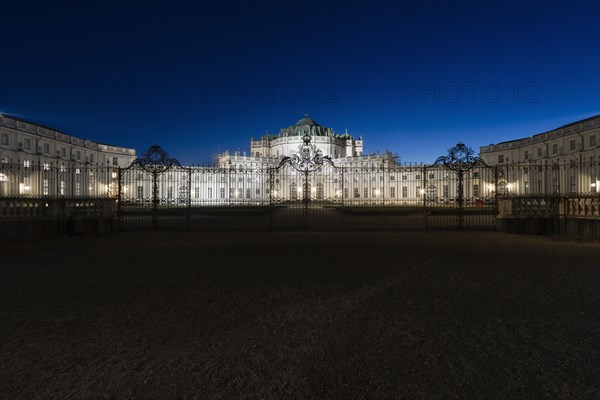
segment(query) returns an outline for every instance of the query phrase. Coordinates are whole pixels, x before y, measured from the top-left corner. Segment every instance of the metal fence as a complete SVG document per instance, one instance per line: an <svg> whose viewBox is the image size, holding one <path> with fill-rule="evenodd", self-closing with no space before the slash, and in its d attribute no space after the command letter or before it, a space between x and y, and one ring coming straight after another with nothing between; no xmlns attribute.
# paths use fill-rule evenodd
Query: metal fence
<svg viewBox="0 0 600 400"><path fill-rule="evenodd" d="M228 165L224 167L183 167L157 147L127 168L50 164L0 164L0 221L20 220L48 214L35 207L52 207L52 215L59 219L61 211L69 218L90 218L94 215L79 210L95 209L102 203L102 218L114 217L122 230L162 229L213 230L309 230L495 229L499 198L515 197L515 212L530 209L540 212L549 203L544 197L563 198L569 212L594 216L598 202L599 168L595 163L533 164L515 164L490 167L474 157L441 157L436 164L384 167L371 166L353 167L336 165L313 148L301 157L283 159L278 165ZM62 200L66 206L57 206Z"/></svg>

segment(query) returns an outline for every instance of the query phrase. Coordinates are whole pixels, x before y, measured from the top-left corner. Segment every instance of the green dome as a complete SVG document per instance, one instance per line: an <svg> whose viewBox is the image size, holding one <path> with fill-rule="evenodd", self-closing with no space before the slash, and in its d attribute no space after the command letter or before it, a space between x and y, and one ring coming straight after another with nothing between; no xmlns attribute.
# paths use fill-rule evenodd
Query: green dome
<svg viewBox="0 0 600 400"><path fill-rule="evenodd" d="M279 137L303 136L306 134L313 136L333 136L333 132L331 128L328 128L320 125L315 121L311 118L306 115L297 122L287 128L280 129Z"/></svg>
<svg viewBox="0 0 600 400"><path fill-rule="evenodd" d="M301 118L294 126L306 126L304 125L313 126L319 126L319 124L311 118L309 117L303 117L305 118Z"/></svg>

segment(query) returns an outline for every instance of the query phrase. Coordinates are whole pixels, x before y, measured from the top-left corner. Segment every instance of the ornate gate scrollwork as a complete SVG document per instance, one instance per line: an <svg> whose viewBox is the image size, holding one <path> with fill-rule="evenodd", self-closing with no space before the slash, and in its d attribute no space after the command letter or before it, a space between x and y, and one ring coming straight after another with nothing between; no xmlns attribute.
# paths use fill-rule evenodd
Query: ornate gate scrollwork
<svg viewBox="0 0 600 400"><path fill-rule="evenodd" d="M139 166L147 172L153 174L157 175L167 171L174 166L182 167L179 161L174 158L169 157L167 152L162 149L159 145L152 145L142 156L142 158L138 158L132 162L132 163L128 168Z"/></svg>
<svg viewBox="0 0 600 400"><path fill-rule="evenodd" d="M467 173L477 166L479 166L491 169L480 157L475 156L474 150L463 143L459 142L448 150L448 154L437 158L434 164L441 164L446 168L456 174L457 178L457 192L456 201L459 207L458 220L458 224L459 228L463 228L463 211L465 198L464 197L464 184L463 186L464 177ZM495 175L494 187L496 186L497 180L497 176Z"/></svg>
<svg viewBox="0 0 600 400"><path fill-rule="evenodd" d="M282 167L288 165L296 171L303 174L304 180L302 187L303 187L303 196L302 200L306 207L310 199L310 195L311 185L309 181L310 174L320 171L326 163L335 168L335 165L329 156L324 156L322 150L318 148L315 144L311 144L311 137L307 132L303 137L303 144L299 145L298 149L298 153L290 157L287 156L283 157L277 169Z"/></svg>
<svg viewBox="0 0 600 400"><path fill-rule="evenodd" d="M159 145L152 145L146 152L142 154L142 157L135 160L126 168L121 171L121 176L119 180L119 199L122 200L123 187L123 178L124 173L141 169L145 172L151 175L152 181L152 216L153 228L157 229L157 222L158 206L160 202L159 189L158 185L159 181L159 176L174 167L184 168L177 159L169 157L168 153L162 149ZM119 201L119 211L121 208L122 201ZM178 197L179 199L182 189L180 187Z"/></svg>

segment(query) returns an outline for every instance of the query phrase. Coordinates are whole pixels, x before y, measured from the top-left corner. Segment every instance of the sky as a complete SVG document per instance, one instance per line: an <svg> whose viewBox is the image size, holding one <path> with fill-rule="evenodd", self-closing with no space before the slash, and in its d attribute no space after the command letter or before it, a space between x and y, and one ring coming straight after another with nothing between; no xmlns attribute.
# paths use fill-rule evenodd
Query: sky
<svg viewBox="0 0 600 400"><path fill-rule="evenodd" d="M478 151L480 146L533 135L600 113L600 0L544 1L337 1L129 1L21 1L3 5L0 29L2 36L0 67L0 112L53 127L69 134L94 141L135 148L139 154L155 143L186 165L210 162L218 151L249 151L249 138L278 132L308 114L321 125L333 128L335 132L363 136L366 152L390 150L399 154L400 162L431 162L460 140Z"/></svg>

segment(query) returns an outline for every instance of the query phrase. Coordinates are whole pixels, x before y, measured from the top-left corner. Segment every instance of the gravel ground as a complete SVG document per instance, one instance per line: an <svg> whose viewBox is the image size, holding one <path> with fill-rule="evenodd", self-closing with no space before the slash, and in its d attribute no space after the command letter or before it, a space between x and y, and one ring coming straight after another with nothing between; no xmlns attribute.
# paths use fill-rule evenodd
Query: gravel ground
<svg viewBox="0 0 600 400"><path fill-rule="evenodd" d="M0 248L0 397L7 399L89 399L94 398L195 399L600 399L600 243L486 232L259 233L137 233L98 237L49 238L33 243L4 242Z"/></svg>

